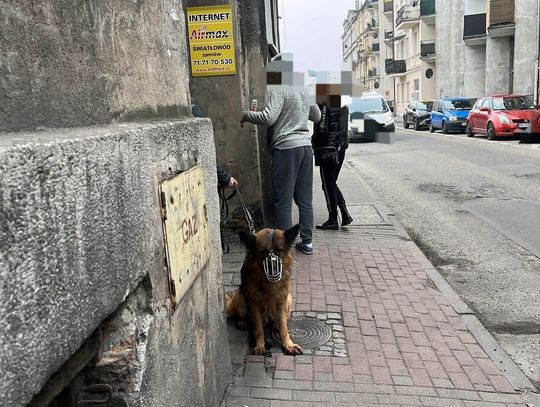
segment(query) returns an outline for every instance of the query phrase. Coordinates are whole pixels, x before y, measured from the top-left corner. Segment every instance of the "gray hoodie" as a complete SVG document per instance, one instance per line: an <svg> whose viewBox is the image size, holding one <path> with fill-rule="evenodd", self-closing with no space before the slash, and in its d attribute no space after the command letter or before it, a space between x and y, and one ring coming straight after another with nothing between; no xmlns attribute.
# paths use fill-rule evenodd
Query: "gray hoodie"
<svg viewBox="0 0 540 407"><path fill-rule="evenodd" d="M311 140L308 128L308 119L316 123L321 119L321 112L317 105L309 106L304 92L274 90L267 95L266 106L263 111L255 112L244 112L244 117L246 121L259 125L272 126L272 132L271 149L280 149L280 150L306 146L311 146Z"/></svg>

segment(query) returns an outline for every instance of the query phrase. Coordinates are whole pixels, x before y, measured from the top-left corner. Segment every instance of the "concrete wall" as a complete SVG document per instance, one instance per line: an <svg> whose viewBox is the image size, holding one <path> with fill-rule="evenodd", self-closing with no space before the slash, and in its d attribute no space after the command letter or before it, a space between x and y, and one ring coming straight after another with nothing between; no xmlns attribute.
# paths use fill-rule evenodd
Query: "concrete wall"
<svg viewBox="0 0 540 407"><path fill-rule="evenodd" d="M516 23L514 47L514 93L521 94L528 94L532 95L534 92L535 68L536 55L538 47L537 40L539 19L537 13L537 0L515 0L515 19Z"/></svg>
<svg viewBox="0 0 540 407"><path fill-rule="evenodd" d="M473 97L480 97L485 96L485 89L487 77L486 68L486 46L470 47L464 46L464 70L463 93L456 96Z"/></svg>
<svg viewBox="0 0 540 407"><path fill-rule="evenodd" d="M452 97L464 96L476 97L484 95L486 79L486 49L485 45L470 47L464 44L463 37L464 14L482 12L482 7L481 3L458 0L448 2L439 0L436 5L438 7L436 17L437 23L436 54L437 52L436 69L437 73L436 88L437 97L445 96Z"/></svg>
<svg viewBox="0 0 540 407"><path fill-rule="evenodd" d="M505 93L510 93L510 81L511 45L509 37L494 38L488 37L486 47L486 79L484 95L489 95Z"/></svg>
<svg viewBox="0 0 540 407"><path fill-rule="evenodd" d="M129 124L32 133L0 134L0 299L0 370L2 374L0 397L3 405L25 406L51 376L77 349L83 342L134 290L145 277L149 282L148 295L150 299L146 351L137 372L142 388L133 388L130 397L145 406L217 406L225 388L230 368L224 315L219 238L219 211L216 193L214 144L211 123L206 119L192 119L183 121L148 124ZM164 246L158 192L159 181L196 163L203 165L210 236L210 261L175 312L171 311L168 297L167 272L164 266Z"/></svg>
<svg viewBox="0 0 540 407"><path fill-rule="evenodd" d="M419 78L420 80L421 96L421 100L433 100L437 98L436 89L437 74L435 64L431 63L422 62L421 66L421 70ZM431 68L435 74L429 79L425 75L427 69Z"/></svg>
<svg viewBox="0 0 540 407"><path fill-rule="evenodd" d="M133 119L159 115L170 117L186 114L189 100L187 49L185 45L185 20L180 0L146 1L120 0L88 0L84 2L67 2L62 0L16 1L0 0L0 131L16 131L34 129L40 127L60 127L107 123L115 119Z"/></svg>
<svg viewBox="0 0 540 407"><path fill-rule="evenodd" d="M39 392L40 401L54 396L60 390L48 380L58 378L60 389L85 365L73 367L81 349L98 333L102 345L93 374L98 382L112 385L116 395L132 405L155 406L217 406L229 379L230 367L223 303L214 135L209 119L190 119L189 72L184 9L180 0L147 1L113 0L74 2L55 0L9 2L0 0L0 299L0 400L2 405L24 406ZM171 310L158 192L159 181L199 163L204 167L210 238L210 260L175 311ZM221 94L222 104L229 105L242 94ZM155 120L142 123L142 117ZM222 124L214 123L217 132Z"/></svg>
<svg viewBox="0 0 540 407"><path fill-rule="evenodd" d="M437 93L447 96L465 96L478 97L495 93L505 93L509 91L511 47L510 37L492 38L488 36L486 45L467 47L462 40L464 14L473 14L486 12L486 0L437 0L436 6L437 40L436 46L437 58ZM514 66L513 93L534 94L534 69L537 45L538 18L536 13L537 0L516 0L515 15Z"/></svg>
<svg viewBox="0 0 540 407"><path fill-rule="evenodd" d="M269 168L269 156L267 152L265 138L266 130L246 123L242 129L239 122L242 110L249 110L251 99L258 99L259 110L263 107L266 84L266 76L264 72L268 53L265 37L266 29L264 19L264 1L232 0L225 3L232 6L236 22L235 27L237 75L231 76L203 77L191 78L191 92L194 102L200 106L206 116L213 120L218 164L232 174L239 182L242 194L247 203L253 205L259 204L263 195L267 208L271 201L271 188L268 182ZM209 3L205 0L184 0L185 7L203 6ZM238 203L236 199L230 203L233 211ZM264 176L260 177L261 172Z"/></svg>

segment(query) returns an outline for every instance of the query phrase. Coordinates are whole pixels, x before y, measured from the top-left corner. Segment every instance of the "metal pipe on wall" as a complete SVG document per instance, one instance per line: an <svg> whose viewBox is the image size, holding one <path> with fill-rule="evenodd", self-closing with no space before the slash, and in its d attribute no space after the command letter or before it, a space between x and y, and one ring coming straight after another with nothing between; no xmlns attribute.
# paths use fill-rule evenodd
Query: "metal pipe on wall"
<svg viewBox="0 0 540 407"><path fill-rule="evenodd" d="M538 104L540 103L540 94L539 96L540 90L540 0L537 3L537 26L538 24L537 31L537 53L535 71L535 78L534 97L535 103Z"/></svg>

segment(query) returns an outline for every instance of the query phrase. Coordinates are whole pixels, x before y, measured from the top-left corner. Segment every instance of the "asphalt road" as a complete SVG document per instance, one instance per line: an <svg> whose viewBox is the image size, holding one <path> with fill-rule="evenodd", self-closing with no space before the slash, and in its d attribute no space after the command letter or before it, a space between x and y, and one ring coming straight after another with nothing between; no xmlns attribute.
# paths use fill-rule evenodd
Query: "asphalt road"
<svg viewBox="0 0 540 407"><path fill-rule="evenodd" d="M376 143L352 144L347 154L347 160L370 185L393 211L428 257L489 330L496 336L507 351L535 383L540 385L540 145L519 144L517 140L492 142L480 137L470 139L461 134L444 135L439 133L398 129L395 143L389 145Z"/></svg>

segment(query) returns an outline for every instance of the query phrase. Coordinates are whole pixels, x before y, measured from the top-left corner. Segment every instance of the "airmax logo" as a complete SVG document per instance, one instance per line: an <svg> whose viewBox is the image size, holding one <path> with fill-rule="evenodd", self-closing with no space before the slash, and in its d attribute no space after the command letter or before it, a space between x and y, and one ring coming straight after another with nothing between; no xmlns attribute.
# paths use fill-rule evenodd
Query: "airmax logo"
<svg viewBox="0 0 540 407"><path fill-rule="evenodd" d="M212 31L208 31L208 27L204 26L198 29L191 32L190 39L193 40L216 39L225 39L231 37L231 33L227 30Z"/></svg>

